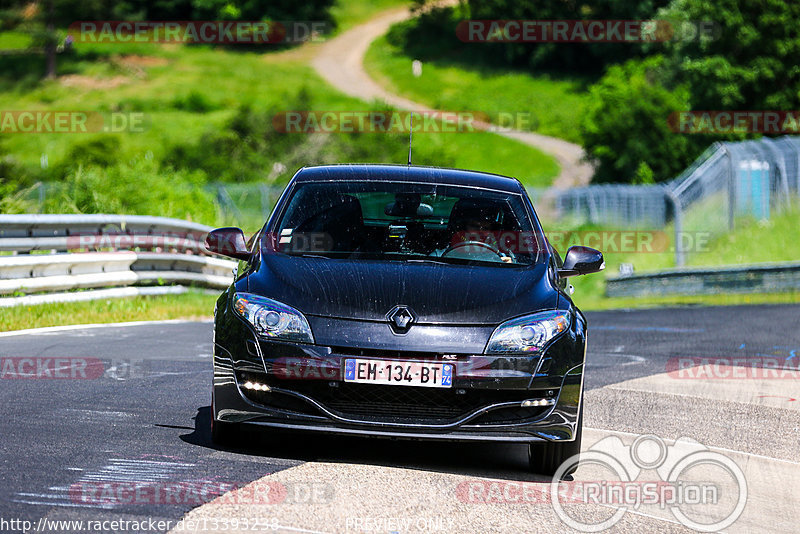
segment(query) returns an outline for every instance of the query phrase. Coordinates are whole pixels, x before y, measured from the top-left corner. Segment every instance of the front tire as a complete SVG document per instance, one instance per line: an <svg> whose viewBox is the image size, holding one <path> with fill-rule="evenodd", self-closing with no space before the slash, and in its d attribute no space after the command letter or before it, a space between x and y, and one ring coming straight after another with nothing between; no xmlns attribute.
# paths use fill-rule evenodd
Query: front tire
<svg viewBox="0 0 800 534"><path fill-rule="evenodd" d="M582 435L583 415L583 402L581 401L579 417L577 422L575 439L573 441L559 442L542 442L530 444L528 450L529 462L530 470L536 473L549 476L553 476L559 468L567 459L580 453ZM576 461L573 466L563 474L565 476L573 473L578 469L578 464Z"/></svg>

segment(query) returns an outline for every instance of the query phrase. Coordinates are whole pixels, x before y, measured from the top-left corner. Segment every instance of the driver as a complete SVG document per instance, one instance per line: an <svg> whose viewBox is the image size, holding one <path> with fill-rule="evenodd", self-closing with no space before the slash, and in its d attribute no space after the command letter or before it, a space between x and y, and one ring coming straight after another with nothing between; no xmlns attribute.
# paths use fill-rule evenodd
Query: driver
<svg viewBox="0 0 800 534"><path fill-rule="evenodd" d="M460 210L453 209L459 212L451 214L451 222L450 227L453 231L449 244L445 248L436 250L434 254L440 256L454 247L470 255L485 253L490 251L478 245L470 245L466 243L483 243L498 251L501 260L508 263L513 262L513 256L498 239L498 230L502 225L504 214L502 209L496 206L485 205L467 206ZM458 243L466 244L458 248Z"/></svg>

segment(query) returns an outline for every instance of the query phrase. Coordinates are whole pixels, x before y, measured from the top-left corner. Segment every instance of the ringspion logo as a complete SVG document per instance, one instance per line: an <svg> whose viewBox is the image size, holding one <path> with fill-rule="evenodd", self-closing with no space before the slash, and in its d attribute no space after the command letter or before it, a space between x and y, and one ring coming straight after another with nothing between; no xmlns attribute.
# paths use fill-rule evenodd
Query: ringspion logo
<svg viewBox="0 0 800 534"><path fill-rule="evenodd" d="M609 436L594 444L587 450L566 460L556 472L550 485L550 500L556 513L563 523L580 532L599 532L615 526L629 510L642 511L650 507L666 510L681 524L691 529L703 532L716 532L728 528L739 519L747 502L748 490L744 473L737 463L725 455L711 450L695 440L683 436L669 446L659 437L652 435L640 435L628 446L617 436ZM564 474L570 471L579 461L582 473L592 469L595 473L603 472L602 478L594 477L590 480L563 481ZM601 517L586 517L574 504L590 504L607 508L609 513ZM722 486L722 480L730 482L727 486Z"/></svg>

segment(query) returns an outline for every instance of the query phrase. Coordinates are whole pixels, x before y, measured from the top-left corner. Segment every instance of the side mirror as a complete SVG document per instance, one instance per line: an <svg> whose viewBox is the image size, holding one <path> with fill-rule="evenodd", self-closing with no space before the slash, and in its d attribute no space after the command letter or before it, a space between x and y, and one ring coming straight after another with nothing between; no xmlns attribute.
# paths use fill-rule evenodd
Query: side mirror
<svg viewBox="0 0 800 534"><path fill-rule="evenodd" d="M558 275L563 278L572 276L589 274L601 271L605 268L604 258L601 252L593 248L581 246L573 246L568 249L562 266L558 271Z"/></svg>
<svg viewBox="0 0 800 534"><path fill-rule="evenodd" d="M240 260L248 260L251 254L247 247L244 234L241 229L234 227L225 227L209 231L205 241L206 248L211 252L219 254Z"/></svg>

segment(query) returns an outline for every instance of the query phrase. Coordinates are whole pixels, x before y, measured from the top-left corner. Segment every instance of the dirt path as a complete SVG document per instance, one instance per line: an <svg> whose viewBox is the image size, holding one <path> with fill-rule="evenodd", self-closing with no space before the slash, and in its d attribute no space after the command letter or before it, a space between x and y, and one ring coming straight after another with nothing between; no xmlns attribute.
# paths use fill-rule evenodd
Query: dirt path
<svg viewBox="0 0 800 534"><path fill-rule="evenodd" d="M375 18L345 32L323 44L311 64L322 77L339 90L351 96L367 101L379 100L399 109L419 111L434 111L429 107L389 92L372 79L365 70L363 64L364 57L371 43L376 39L387 32L390 26L411 16L409 9L400 9L386 12ZM583 161L584 151L580 146L561 139L530 132L511 130L496 133L505 137L516 140L539 149L553 156L557 161L561 170L553 184L555 188L569 188L588 184L593 173L592 167ZM479 128L488 129L490 124L478 123Z"/></svg>

